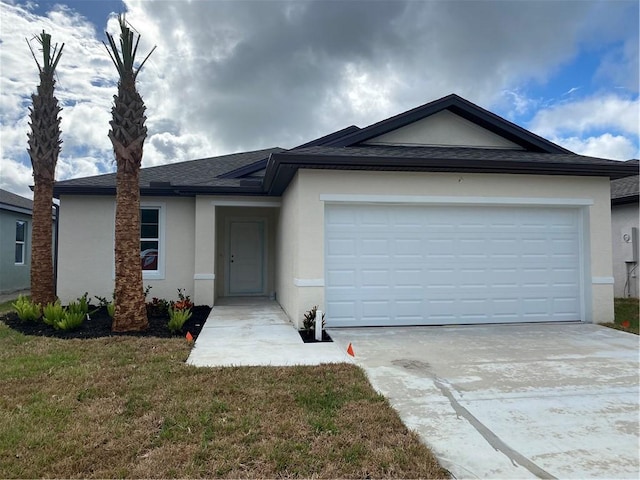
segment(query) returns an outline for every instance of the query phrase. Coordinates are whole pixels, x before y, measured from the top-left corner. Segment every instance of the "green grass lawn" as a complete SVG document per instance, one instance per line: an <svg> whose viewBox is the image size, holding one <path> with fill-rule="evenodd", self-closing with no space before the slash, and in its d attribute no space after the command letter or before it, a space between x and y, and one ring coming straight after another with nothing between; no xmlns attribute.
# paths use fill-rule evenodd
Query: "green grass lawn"
<svg viewBox="0 0 640 480"><path fill-rule="evenodd" d="M302 477L333 478L447 478L432 454L403 424L384 398L373 391L360 368L345 364L313 367L197 368L184 364L190 348L183 339L118 337L84 340L67 340L23 336L0 322L0 471L5 478L225 477L229 478Z"/></svg>
<svg viewBox="0 0 640 480"><path fill-rule="evenodd" d="M635 298L616 298L614 301L614 323L608 323L602 324L605 326L637 334L639 334L639 316L640 308L639 299Z"/></svg>
<svg viewBox="0 0 640 480"><path fill-rule="evenodd" d="M11 300L0 303L0 314L6 313L13 310L12 303L13 303L17 300L17 296L16 298Z"/></svg>

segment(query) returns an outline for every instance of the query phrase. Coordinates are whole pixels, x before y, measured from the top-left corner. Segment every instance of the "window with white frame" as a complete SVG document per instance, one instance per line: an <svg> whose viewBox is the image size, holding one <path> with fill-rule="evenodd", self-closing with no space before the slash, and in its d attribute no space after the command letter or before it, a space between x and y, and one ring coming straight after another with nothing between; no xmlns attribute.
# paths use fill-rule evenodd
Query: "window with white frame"
<svg viewBox="0 0 640 480"><path fill-rule="evenodd" d="M162 206L157 205L142 205L140 211L140 251L141 265L144 278L164 278L164 273L163 257L164 259L163 244L164 218Z"/></svg>
<svg viewBox="0 0 640 480"><path fill-rule="evenodd" d="M27 225L25 221L16 221L15 242L15 265L25 265L26 249L26 225Z"/></svg>

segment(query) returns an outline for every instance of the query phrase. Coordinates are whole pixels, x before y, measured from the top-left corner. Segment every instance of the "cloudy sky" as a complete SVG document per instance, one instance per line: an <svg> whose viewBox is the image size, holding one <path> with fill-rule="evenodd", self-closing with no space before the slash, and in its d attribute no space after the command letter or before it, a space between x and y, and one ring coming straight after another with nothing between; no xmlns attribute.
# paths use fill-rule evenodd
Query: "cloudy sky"
<svg viewBox="0 0 640 480"><path fill-rule="evenodd" d="M57 180L114 171L113 154L108 136L111 102L117 86L116 72L102 44L105 30L117 33L117 22L111 12L126 12L129 23L142 35L140 59L154 46L158 47L138 77L148 116L143 167L271 146L290 147L353 124L363 127L453 92L575 152L605 158L622 159L639 158L639 5L637 0L505 1L229 1L127 0L43 1L0 0L0 187L30 197L31 165L26 151L30 97L38 82L37 68L26 43L44 29L65 46L58 73L56 94L62 105L62 150L57 169Z"/></svg>

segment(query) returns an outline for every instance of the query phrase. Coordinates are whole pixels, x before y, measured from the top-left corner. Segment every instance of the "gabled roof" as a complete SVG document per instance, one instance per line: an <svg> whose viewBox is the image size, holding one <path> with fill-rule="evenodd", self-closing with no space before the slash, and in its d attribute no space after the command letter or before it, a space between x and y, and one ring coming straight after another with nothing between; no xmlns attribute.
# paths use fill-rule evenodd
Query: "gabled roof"
<svg viewBox="0 0 640 480"><path fill-rule="evenodd" d="M568 150L533 133L493 113L478 106L455 94L450 95L381 121L347 135L342 136L332 141L325 143L326 146L345 147L353 146L398 129L442 111L447 110L521 146L528 151L548 153L573 153Z"/></svg>
<svg viewBox="0 0 640 480"><path fill-rule="evenodd" d="M637 203L640 197L639 191L640 189L640 176L638 175L617 179L611 181L611 198L612 204Z"/></svg>
<svg viewBox="0 0 640 480"><path fill-rule="evenodd" d="M615 179L638 174L638 161L623 162L577 155L479 107L454 94L361 129L351 126L288 150L275 148L208 158L141 169L140 174L141 195L181 195L192 196L197 194L228 195L281 195L299 168L357 170L441 172L509 173L551 175L603 176ZM445 110L449 111L516 144L513 148L482 148L447 146L371 145L366 141L406 126ZM53 195L70 194L115 195L115 174L102 175L56 182Z"/></svg>
<svg viewBox="0 0 640 480"><path fill-rule="evenodd" d="M0 209L3 210L17 211L18 212L28 214L32 214L33 206L33 201L27 198L18 195L13 193L6 190L0 189Z"/></svg>

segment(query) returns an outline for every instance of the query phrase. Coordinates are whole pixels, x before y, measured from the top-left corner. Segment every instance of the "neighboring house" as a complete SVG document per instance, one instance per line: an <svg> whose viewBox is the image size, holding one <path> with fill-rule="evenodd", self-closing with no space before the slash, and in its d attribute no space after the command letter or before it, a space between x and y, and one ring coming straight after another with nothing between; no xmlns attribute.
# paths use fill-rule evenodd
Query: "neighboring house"
<svg viewBox="0 0 640 480"><path fill-rule="evenodd" d="M140 245L145 285L152 285L152 296L175 298L177 288L184 288L198 304L214 304L220 297L258 295L275 297L294 324L300 327L304 312L316 305L326 312L326 326L413 325L570 321L605 322L613 320L613 289L610 194L610 180L637 174L637 165L577 155L457 96L451 95L364 128L350 127L289 150L275 148L146 168L141 171L142 221ZM111 296L114 284L114 239L115 173L57 182L53 193L61 200L58 294L65 302L84 293Z"/></svg>
<svg viewBox="0 0 640 480"><path fill-rule="evenodd" d="M10 293L30 288L30 263L32 215L33 201L5 190L0 189L0 293Z"/></svg>
<svg viewBox="0 0 640 480"><path fill-rule="evenodd" d="M618 179L611 182L611 205L613 254L614 296L619 297L639 297L638 267L639 249L639 240L638 235L640 227L639 188L640 176L635 176Z"/></svg>

